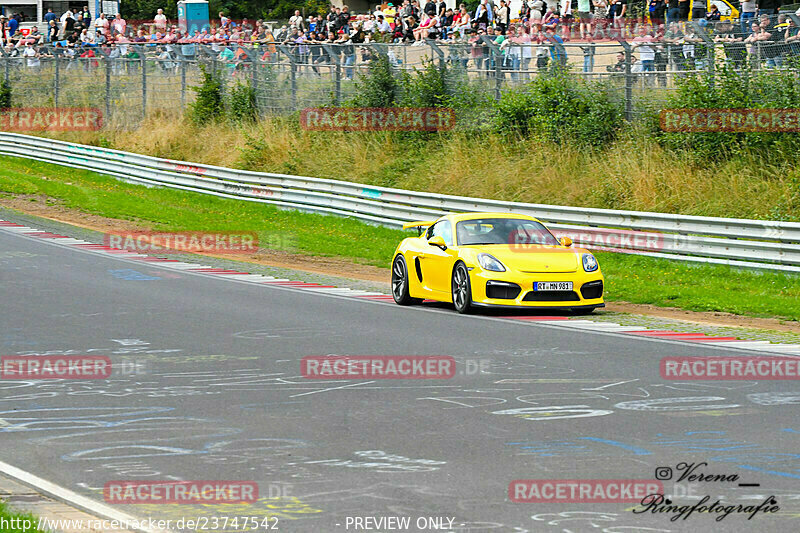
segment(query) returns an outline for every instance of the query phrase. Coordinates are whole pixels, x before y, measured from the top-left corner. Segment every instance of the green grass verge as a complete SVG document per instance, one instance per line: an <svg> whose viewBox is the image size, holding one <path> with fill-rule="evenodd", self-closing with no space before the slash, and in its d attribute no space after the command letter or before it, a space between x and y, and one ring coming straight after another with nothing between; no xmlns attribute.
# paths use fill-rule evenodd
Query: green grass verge
<svg viewBox="0 0 800 533"><path fill-rule="evenodd" d="M41 530L33 526L38 525L38 521L33 515L25 513L17 513L12 510L5 504L0 501L0 522L2 533L45 533ZM31 527L24 527L29 525Z"/></svg>
<svg viewBox="0 0 800 533"><path fill-rule="evenodd" d="M724 266L699 264L608 252L598 252L597 256L606 280L605 297L607 301L622 301L680 308L695 311L719 311L759 317L777 317L800 321L800 275L739 269Z"/></svg>
<svg viewBox="0 0 800 533"><path fill-rule="evenodd" d="M280 210L272 206L180 191L131 185L95 173L11 157L0 157L0 194L44 196L61 205L104 217L132 221L157 231L257 231L262 245L299 253L321 256L338 256L355 262L388 268L395 246L408 232L372 226L351 219ZM745 315L800 320L800 276L735 269L723 266L702 266L675 261L612 253L597 253L606 278L607 301L624 301L682 308L697 311L721 311Z"/></svg>

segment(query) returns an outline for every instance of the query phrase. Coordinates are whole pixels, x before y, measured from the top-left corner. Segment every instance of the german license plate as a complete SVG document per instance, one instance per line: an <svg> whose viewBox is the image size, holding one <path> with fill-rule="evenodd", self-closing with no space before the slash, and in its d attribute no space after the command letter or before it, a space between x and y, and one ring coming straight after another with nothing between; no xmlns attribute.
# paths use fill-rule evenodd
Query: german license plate
<svg viewBox="0 0 800 533"><path fill-rule="evenodd" d="M533 291L571 291L573 288L573 282L533 282Z"/></svg>

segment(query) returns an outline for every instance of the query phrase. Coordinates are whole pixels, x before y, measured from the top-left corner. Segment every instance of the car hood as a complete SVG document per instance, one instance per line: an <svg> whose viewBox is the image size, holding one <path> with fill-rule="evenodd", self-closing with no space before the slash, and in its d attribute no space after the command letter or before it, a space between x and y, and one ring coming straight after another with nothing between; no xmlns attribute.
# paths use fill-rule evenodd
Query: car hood
<svg viewBox="0 0 800 533"><path fill-rule="evenodd" d="M539 246L533 247L521 245L485 245L475 250L476 254L482 252L489 253L503 263L508 269L525 272L548 273L564 273L577 271L578 265L578 257L575 249L567 249L555 246Z"/></svg>

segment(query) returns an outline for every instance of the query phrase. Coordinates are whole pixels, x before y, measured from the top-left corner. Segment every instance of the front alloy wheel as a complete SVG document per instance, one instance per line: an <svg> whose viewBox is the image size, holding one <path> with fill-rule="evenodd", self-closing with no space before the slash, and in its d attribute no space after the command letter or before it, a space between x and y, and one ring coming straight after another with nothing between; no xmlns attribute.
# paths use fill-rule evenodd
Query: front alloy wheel
<svg viewBox="0 0 800 533"><path fill-rule="evenodd" d="M452 298L456 311L462 314L468 314L472 309L472 304L470 280L467 269L464 263L458 263L454 270L452 280Z"/></svg>
<svg viewBox="0 0 800 533"><path fill-rule="evenodd" d="M393 262L391 283L392 285L392 294L395 302L400 305L411 305L419 303L421 300L417 298L412 298L409 293L409 284L408 271L405 260L402 255L398 255Z"/></svg>

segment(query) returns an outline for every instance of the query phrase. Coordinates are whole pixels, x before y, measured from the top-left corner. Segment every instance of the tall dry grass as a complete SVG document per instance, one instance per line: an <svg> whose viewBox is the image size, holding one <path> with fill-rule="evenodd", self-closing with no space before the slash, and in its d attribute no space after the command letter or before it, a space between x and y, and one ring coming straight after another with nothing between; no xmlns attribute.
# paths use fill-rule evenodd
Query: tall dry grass
<svg viewBox="0 0 800 533"><path fill-rule="evenodd" d="M246 127L224 124L197 127L172 116L159 114L150 116L136 131L115 130L57 135L62 139L175 159L238 168L337 179L423 191L524 202L746 218L800 220L800 169L789 163L770 164L769 154L751 154L711 166L699 166L684 154L669 152L651 138L632 132L603 151L588 151L529 140L513 140L494 134L453 133L425 136L383 133L304 132L290 118L270 119Z"/></svg>

